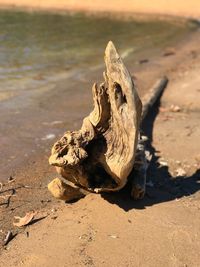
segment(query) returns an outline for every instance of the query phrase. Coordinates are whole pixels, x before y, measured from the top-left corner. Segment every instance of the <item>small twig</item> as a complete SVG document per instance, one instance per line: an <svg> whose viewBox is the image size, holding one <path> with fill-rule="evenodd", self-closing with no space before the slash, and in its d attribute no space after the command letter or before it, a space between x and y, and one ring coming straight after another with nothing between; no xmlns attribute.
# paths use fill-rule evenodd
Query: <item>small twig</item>
<svg viewBox="0 0 200 267"><path fill-rule="evenodd" d="M14 194L16 190L14 189L16 188L8 188L10 189L5 189L5 190L0 192L0 194L2 194L10 191L14 192L11 194Z"/></svg>
<svg viewBox="0 0 200 267"><path fill-rule="evenodd" d="M11 239L12 241L13 235L11 231L8 231L8 232L4 240L3 239L3 244L4 246L8 244Z"/></svg>
<svg viewBox="0 0 200 267"><path fill-rule="evenodd" d="M14 239L17 234L14 234L10 231L8 231L4 240L3 241L3 245L6 246L12 239L13 241L13 237Z"/></svg>
<svg viewBox="0 0 200 267"><path fill-rule="evenodd" d="M12 180L8 180L8 184L15 182L16 179L14 177Z"/></svg>
<svg viewBox="0 0 200 267"><path fill-rule="evenodd" d="M15 189L10 189L6 191L12 190L12 193L10 195L2 196L0 197L5 199L5 197L8 197L6 202L0 204L0 206L6 205L6 208L8 208L10 204L11 197L15 194ZM6 192L5 190L4 192Z"/></svg>
<svg viewBox="0 0 200 267"><path fill-rule="evenodd" d="M6 189L3 191L0 190L0 194L11 191L12 190L16 191L18 189L41 189L41 190L46 188L44 187L34 187L26 185L21 185L16 187L15 187L7 189Z"/></svg>

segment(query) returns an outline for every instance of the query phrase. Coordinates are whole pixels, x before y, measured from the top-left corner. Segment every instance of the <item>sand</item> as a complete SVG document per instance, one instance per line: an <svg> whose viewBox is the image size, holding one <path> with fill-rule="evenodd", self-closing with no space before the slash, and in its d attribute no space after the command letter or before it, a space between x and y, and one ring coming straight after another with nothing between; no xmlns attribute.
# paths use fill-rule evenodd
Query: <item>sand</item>
<svg viewBox="0 0 200 267"><path fill-rule="evenodd" d="M32 1L22 0L0 0L0 5L3 6L23 7L31 9L38 9L63 10L95 11L99 11L106 12L104 11L121 12L129 12L157 14L166 14L170 15L191 17L196 18L200 18L200 4L199 0L188 0L184 1L176 0L178 1L170 0L151 0L153 1L145 0L115 0L111 1L99 0L86 0L82 1L78 0L58 0L60 1L52 0L36 0Z"/></svg>
<svg viewBox="0 0 200 267"><path fill-rule="evenodd" d="M138 86L144 93L151 86L157 77L167 74L170 82L161 100L161 107L154 109L147 120L144 128L149 138L149 148L153 154L153 158L148 177L149 181L146 195L144 200L136 202L129 198L129 188L125 188L121 193L100 195L90 194L76 203L68 204L53 199L47 191L46 185L50 179L56 175L54 169L49 167L47 161L53 139L46 142L23 168L12 170L14 181L5 186L7 193L12 195L7 206L1 204L1 225L0 234L1 240L8 230L18 234L7 246L0 250L0 266L52 267L57 266L113 266L158 267L162 266L171 267L195 267L199 265L200 237L199 227L200 223L200 144L199 140L200 130L199 125L200 113L199 109L200 101L200 79L199 75L200 61L200 33L192 34L190 39L174 48L175 54L163 58L163 50L159 56L153 57L145 65L142 72L130 69L131 73L136 77ZM65 10L69 9L97 11L140 12L175 15L198 18L200 14L200 1L150 1L117 1L81 1L58 1L35 1L31 3L20 1L0 1L1 5L22 7L38 9ZM76 93L71 94L71 106L72 112L78 110L79 115L76 115L76 125L73 120L58 126L66 128L78 128L82 117L90 111L89 93L81 92L79 96L82 100L81 105L74 102L77 97ZM28 211L33 209L38 211L36 218L41 219L24 229L19 230L13 227L12 223L14 216L23 216ZM46 106L55 95L52 91L43 102L34 101L41 107ZM64 116L66 102L62 102L57 110ZM31 106L23 116L28 120L32 111ZM49 112L49 116L53 122L57 120L56 114ZM10 129L12 125L8 115L4 117ZM173 112L172 105L180 108L180 112ZM33 116L30 123L34 124L38 120ZM90 80L96 80L95 75L91 74ZM81 82L84 86L84 80L89 78L84 76ZM186 173L177 178L177 173ZM27 123L27 137L29 132L29 127ZM19 119L15 113L16 123Z"/></svg>
<svg viewBox="0 0 200 267"><path fill-rule="evenodd" d="M39 210L36 218L44 218L19 231L17 236L1 251L1 259L0 266L52 267L57 266L115 266L158 267L163 266L170 267L199 266L200 234L199 228L200 222L200 157L199 153L200 149L199 137L200 133L199 123L200 115L199 109L200 101L200 79L199 75L200 61L200 36L199 31L195 34L190 36L190 40L174 47L175 54L164 57L162 52L159 56L151 58L142 71L136 72L132 69L139 88L146 88L155 81L156 77L165 74L169 77L170 82L161 100L161 106L154 109L146 121L144 128L149 138L149 148L153 154L153 158L148 177L149 181L145 199L138 202L131 200L128 193L130 189L126 187L121 193L100 195L91 194L75 203L67 204L57 201L50 196L46 189L46 183L55 175L55 171L47 167L48 151L32 162L16 173L16 181L10 184L9 188L17 188L15 197L13 197L9 207L3 207L2 211L5 229L12 229L12 222L14 215L22 216L31 209ZM81 108L76 106L82 114L87 111L88 107L82 104ZM172 105L180 107L180 112L173 112ZM87 99L88 95L80 95L81 99ZM65 103L61 103L60 110L64 109ZM176 177L178 172L181 176L181 171L183 176ZM22 187L28 183L29 187Z"/></svg>

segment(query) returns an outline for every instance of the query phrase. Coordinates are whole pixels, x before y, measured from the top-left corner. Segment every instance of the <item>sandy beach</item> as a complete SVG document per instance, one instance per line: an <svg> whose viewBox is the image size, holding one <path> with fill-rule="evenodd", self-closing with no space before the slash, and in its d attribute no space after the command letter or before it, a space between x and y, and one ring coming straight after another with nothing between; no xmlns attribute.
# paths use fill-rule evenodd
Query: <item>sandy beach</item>
<svg viewBox="0 0 200 267"><path fill-rule="evenodd" d="M141 98L157 80L165 74L169 79L169 84L157 106L153 109L142 127L149 139L148 146L153 156L148 175L147 193L144 200L136 202L129 198L130 188L125 188L120 193L99 195L91 194L74 203L65 203L53 198L47 190L47 185L50 180L57 176L55 169L48 165L48 159L55 137L48 139L48 134L52 132L58 137L67 129L76 129L80 127L83 117L91 111L91 94L89 85L95 81L99 81L104 68L102 64L97 71L92 69L88 72L79 73L78 77L72 75L73 80L54 81L55 88L59 88L60 96L58 97L56 90L46 88L29 102L25 95L23 104L25 112L21 113L11 108L8 113L3 110L9 107L9 102L2 102L1 110L4 115L3 125L7 125L8 134L1 140L2 146L10 157L8 163L3 159L4 164L3 168L8 174L8 180L2 182L0 189L0 252L0 266L52 267L57 266L85 266L98 267L102 266L171 267L197 267L199 263L200 237L199 229L200 221L200 153L199 138L200 130L199 126L200 84L199 72L200 64L200 30L196 29L171 47L163 47L156 53L139 54L137 60L145 62L134 66L127 60L129 69L137 84ZM0 1L3 6L36 9L98 11L134 12L175 15L198 18L200 14L199 1L179 2L176 7L173 1L142 1L126 1L116 1L107 3L103 1L85 1L81 3L77 1L58 1L35 1L31 4L23 1ZM14 215L23 217L30 210L37 211L35 223L23 228L18 228L13 226ZM12 152L12 146L8 146L8 138L11 134L14 149L24 155L24 159L16 158L13 167L9 167L14 159ZM8 231L12 231L14 238L5 246L3 241ZM26 156L27 148L32 149L33 135L37 149ZM73 90L78 81L82 90ZM66 105L72 116L66 117ZM26 144L18 143L26 135ZM21 124L24 128L18 130L15 137L15 131ZM44 134L43 138L39 139L34 135ZM67 85L70 89L66 92L66 81Z"/></svg>
<svg viewBox="0 0 200 267"><path fill-rule="evenodd" d="M119 12L138 13L168 15L183 16L187 17L200 18L200 4L198 0L185 1L163 0L154 0L150 1L146 0L112 0L114 1L96 0L95 1L89 0L82 1L76 0L68 0L70 1L62 0L58 1L52 0L51 1L47 0L38 1L38 0L33 1L21 0L1 0L0 3L1 6L14 7L22 7L30 9L36 9L47 10L47 9L55 11L62 10L60 11L67 10L85 11L106 12Z"/></svg>
<svg viewBox="0 0 200 267"><path fill-rule="evenodd" d="M34 267L47 266L128 266L147 267L174 266L179 267L186 266L197 267L199 262L200 236L199 230L200 218L199 211L200 207L199 160L199 136L200 132L199 123L200 115L199 111L200 97L199 82L200 52L198 44L199 32L187 42L176 47L176 54L159 60L156 58L150 63L151 67L156 63L156 68L149 71L148 65L146 72L135 73L139 85L150 75L155 75L155 69L161 70L160 75L164 72L169 78L170 82L161 100L160 106L156 107L147 119L144 129L149 137L149 146L153 154L153 158L149 174L149 184L147 188L147 194L144 200L135 202L130 199L126 187L121 193L100 195L91 194L73 204L67 204L52 199L50 195L46 193L45 182L39 185L37 179L28 182L30 189L21 186L28 183L25 176L21 183L13 182L10 187L19 187L16 201L26 197L27 204L20 209L21 217L27 210L34 209L38 211L37 218L41 220L21 230L18 234L5 248L1 253L1 265ZM45 160L41 160L28 175L41 179L44 174L52 177L53 173L45 173ZM16 214L13 204L8 209L11 217ZM29 194L31 187L36 196L37 200ZM179 107L179 111L175 111L172 105Z"/></svg>

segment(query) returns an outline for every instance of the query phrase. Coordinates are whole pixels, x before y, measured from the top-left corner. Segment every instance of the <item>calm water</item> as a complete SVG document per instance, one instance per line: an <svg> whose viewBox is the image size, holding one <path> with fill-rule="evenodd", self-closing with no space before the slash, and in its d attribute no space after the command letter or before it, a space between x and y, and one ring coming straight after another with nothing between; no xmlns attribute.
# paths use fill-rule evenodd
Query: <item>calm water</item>
<svg viewBox="0 0 200 267"><path fill-rule="evenodd" d="M71 71L95 66L102 62L102 58L105 46L109 40L113 40L124 56L130 55L130 57L147 48L158 47L169 44L185 33L190 30L190 26L183 24L171 22L158 21L138 21L133 19L128 21L109 18L98 18L85 16L81 14L72 15L68 14L63 15L58 14L31 13L7 11L0 11L0 100L3 100L10 95L39 87L50 81L63 78Z"/></svg>

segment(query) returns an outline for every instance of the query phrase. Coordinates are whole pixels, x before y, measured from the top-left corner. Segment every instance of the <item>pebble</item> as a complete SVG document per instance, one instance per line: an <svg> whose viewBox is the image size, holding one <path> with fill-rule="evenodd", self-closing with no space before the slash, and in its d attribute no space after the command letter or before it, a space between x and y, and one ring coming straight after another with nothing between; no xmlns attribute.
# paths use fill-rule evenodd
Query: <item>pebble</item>
<svg viewBox="0 0 200 267"><path fill-rule="evenodd" d="M114 239L120 238L116 235L109 235L109 237L113 238Z"/></svg>
<svg viewBox="0 0 200 267"><path fill-rule="evenodd" d="M178 168L175 172L176 172L176 176L185 176L186 175L186 171L182 168Z"/></svg>
<svg viewBox="0 0 200 267"><path fill-rule="evenodd" d="M168 166L168 163L165 161L161 161L159 162L161 166Z"/></svg>
<svg viewBox="0 0 200 267"><path fill-rule="evenodd" d="M180 112L181 110L181 108L177 105L171 105L170 107L170 111L175 112Z"/></svg>
<svg viewBox="0 0 200 267"><path fill-rule="evenodd" d="M62 124L64 122L62 121L53 121L51 122L43 122L44 125L53 125Z"/></svg>
<svg viewBox="0 0 200 267"><path fill-rule="evenodd" d="M54 134L48 134L44 137L40 139L43 140L50 140L55 138L57 136Z"/></svg>
<svg viewBox="0 0 200 267"><path fill-rule="evenodd" d="M148 137L144 135L142 135L141 138L143 141L148 141Z"/></svg>

